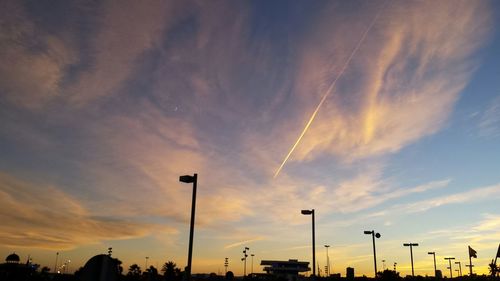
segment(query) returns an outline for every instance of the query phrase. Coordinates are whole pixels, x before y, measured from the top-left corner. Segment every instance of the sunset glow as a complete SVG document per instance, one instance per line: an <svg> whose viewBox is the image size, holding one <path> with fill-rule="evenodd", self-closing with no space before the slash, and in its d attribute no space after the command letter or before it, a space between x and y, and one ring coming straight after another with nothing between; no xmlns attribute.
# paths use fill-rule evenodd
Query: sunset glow
<svg viewBox="0 0 500 281"><path fill-rule="evenodd" d="M0 257L16 252L24 262L30 255L34 262L52 268L56 253L71 261L71 271L77 270L91 257L113 248L113 256L122 260L125 268L132 264L160 266L169 260L184 268L187 262L192 187L178 181L181 175L199 174L192 273L224 272L224 258L229 258L229 270L243 275L242 250L248 246L255 259L255 272L261 272L260 260L289 260L311 261L311 217L301 215L300 210L316 209L316 260L322 270L326 264L326 244L333 273L346 274L346 267L354 267L357 275L374 276L371 238L362 231L374 230L382 235L376 242L379 267L397 264L402 276L411 274L409 250L403 243L414 242L415 274L433 276L433 259L426 253L436 251L437 266L447 277L447 256L468 264L468 245L477 250L474 271L487 274L488 264L495 256L500 240L500 3L495 1L259 1L2 1L0 16Z"/></svg>

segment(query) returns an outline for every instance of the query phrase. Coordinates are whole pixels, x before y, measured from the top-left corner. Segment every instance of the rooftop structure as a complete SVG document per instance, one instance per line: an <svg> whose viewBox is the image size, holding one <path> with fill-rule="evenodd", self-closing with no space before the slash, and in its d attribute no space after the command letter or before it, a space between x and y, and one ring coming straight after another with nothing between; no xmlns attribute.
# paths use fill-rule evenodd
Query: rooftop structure
<svg viewBox="0 0 500 281"><path fill-rule="evenodd" d="M260 265L264 266L263 270L270 274L287 278L289 280L296 280L299 272L305 272L310 271L309 262L305 262L299 261L295 259L291 259L287 261L266 260L262 260Z"/></svg>

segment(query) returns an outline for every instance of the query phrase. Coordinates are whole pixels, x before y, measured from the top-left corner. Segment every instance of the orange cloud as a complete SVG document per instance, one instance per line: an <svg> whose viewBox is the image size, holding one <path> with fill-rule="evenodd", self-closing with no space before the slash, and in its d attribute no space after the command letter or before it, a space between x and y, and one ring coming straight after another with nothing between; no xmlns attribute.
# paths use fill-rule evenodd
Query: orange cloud
<svg viewBox="0 0 500 281"><path fill-rule="evenodd" d="M3 245L14 247L28 247L48 249L68 249L81 245L97 243L104 239L125 239L145 236L154 232L162 232L173 233L176 229L129 220L95 216L75 198L53 186L45 186L20 180L8 174L0 173L0 216L2 223L0 227L0 240Z"/></svg>
<svg viewBox="0 0 500 281"><path fill-rule="evenodd" d="M397 152L402 148L441 129L446 122L460 93L468 82L473 71L477 65L473 55L485 41L488 30L489 13L484 3L462 1L458 2L439 2L441 3L417 2L408 4L393 3L380 17L331 97L326 101L314 122L298 147L292 161L310 160L325 153L337 155L346 160L351 160ZM330 80L336 76L342 62L364 29L360 24L352 26L343 25L330 17L325 17L324 25L329 30L319 29L305 49L301 70L297 75L296 84L297 90L306 106L303 116L309 114ZM295 130L284 136L298 135ZM347 35L345 29L351 30Z"/></svg>

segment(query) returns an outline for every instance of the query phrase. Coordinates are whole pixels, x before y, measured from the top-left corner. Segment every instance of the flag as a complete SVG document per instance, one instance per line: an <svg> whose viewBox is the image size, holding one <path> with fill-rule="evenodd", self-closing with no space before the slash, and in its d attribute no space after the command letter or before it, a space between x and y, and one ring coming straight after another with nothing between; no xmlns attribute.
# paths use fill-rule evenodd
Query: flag
<svg viewBox="0 0 500 281"><path fill-rule="evenodd" d="M469 246L468 245L469 252L469 256L472 257L477 258L477 252Z"/></svg>
<svg viewBox="0 0 500 281"><path fill-rule="evenodd" d="M500 243L497 251L497 255L496 256L497 258L500 257Z"/></svg>

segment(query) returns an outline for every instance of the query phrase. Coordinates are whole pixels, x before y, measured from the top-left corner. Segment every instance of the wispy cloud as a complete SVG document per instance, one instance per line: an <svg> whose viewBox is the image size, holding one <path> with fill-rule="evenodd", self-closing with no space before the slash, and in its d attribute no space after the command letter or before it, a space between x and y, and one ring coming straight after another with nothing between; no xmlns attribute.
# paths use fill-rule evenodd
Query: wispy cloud
<svg viewBox="0 0 500 281"><path fill-rule="evenodd" d="M244 245L247 245L251 243L256 241L260 241L266 238L262 237L258 237L256 238L255 238L247 240L234 243L230 244L224 246L224 249L228 249Z"/></svg>
<svg viewBox="0 0 500 281"><path fill-rule="evenodd" d="M409 5L396 3L385 11L353 61L344 78L335 90L335 94L324 105L320 113L291 160L300 161L314 158L325 153L330 153L350 160L394 152L426 136L433 134L443 127L460 93L469 80L476 63L474 56L476 50L485 40L488 29L486 11L482 3L462 2L442 2L438 5L428 2L414 2ZM302 58L303 62L297 77L296 86L306 105L320 93L325 84L336 75L336 68L330 65L337 65L354 45L345 45L354 41L353 37L362 33L362 25L339 25L334 17L325 17L325 27L329 30L318 29ZM347 36L340 42L336 39L342 35ZM305 112L311 112L311 107L305 107ZM347 35L344 29L350 29Z"/></svg>
<svg viewBox="0 0 500 281"><path fill-rule="evenodd" d="M500 184L496 184L491 186L476 188L463 192L420 201L415 202L405 205L394 207L403 211L412 213L415 212L423 212L435 208L451 204L455 204L470 203L479 201L484 200L489 200L500 197L499 193L500 189Z"/></svg>
<svg viewBox="0 0 500 281"><path fill-rule="evenodd" d="M479 124L479 134L484 137L490 137L492 138L500 136L500 97L497 97L491 102L482 114Z"/></svg>
<svg viewBox="0 0 500 281"><path fill-rule="evenodd" d="M176 233L175 228L145 223L127 219L121 219L114 217L96 217L76 199L53 186L44 186L20 180L4 173L0 173L0 216L3 223L0 227L1 241L3 245L15 247L30 247L50 249L66 249L87 244L97 243L104 239L126 239L145 236L153 232Z"/></svg>
<svg viewBox="0 0 500 281"><path fill-rule="evenodd" d="M77 55L72 49L68 47L64 39L59 37L40 33L35 23L27 19L26 11L18 1L3 1L0 13L0 58L3 62L0 66L0 86L1 98L17 106L38 109L47 102L61 94L60 87L65 74L65 68L71 64L77 61Z"/></svg>

